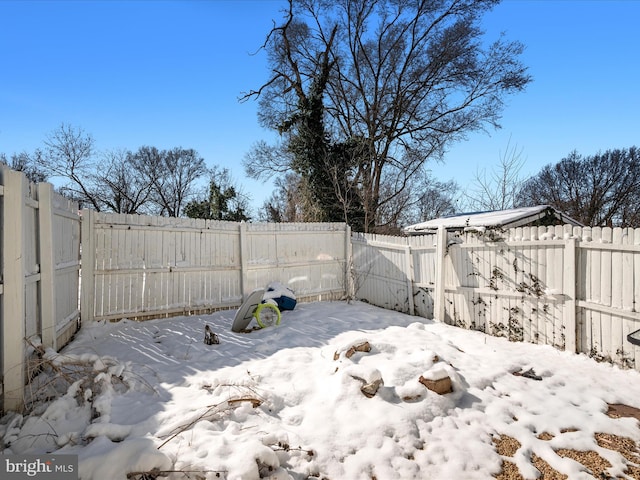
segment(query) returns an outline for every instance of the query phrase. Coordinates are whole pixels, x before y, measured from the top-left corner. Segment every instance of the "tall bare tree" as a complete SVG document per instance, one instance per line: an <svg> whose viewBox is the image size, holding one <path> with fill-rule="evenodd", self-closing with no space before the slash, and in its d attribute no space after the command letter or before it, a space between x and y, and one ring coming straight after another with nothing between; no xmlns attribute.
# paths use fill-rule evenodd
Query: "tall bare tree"
<svg viewBox="0 0 640 480"><path fill-rule="evenodd" d="M302 147L314 165L313 174L326 175L327 151L343 143L357 141L360 145L357 163L344 169L341 184L356 188L364 216L363 224L366 231L395 219L400 213L389 213L414 183L412 179L428 159L440 158L448 145L462 139L471 131L498 126L505 95L520 91L531 81L518 59L523 50L522 44L499 39L487 46L483 45L479 21L499 0L344 0L337 2L322 0L291 0L283 22L270 32L264 45L269 55L272 75L262 87L246 94L243 98L259 97L259 118L262 124L281 133L286 144L295 145L305 133L301 128L312 127L321 155L314 154L308 143ZM299 123L311 112L310 105L323 109L321 117L313 110L314 123ZM294 149L292 167L301 154ZM315 99L313 105L300 99ZM258 171L254 164L249 170Z"/></svg>

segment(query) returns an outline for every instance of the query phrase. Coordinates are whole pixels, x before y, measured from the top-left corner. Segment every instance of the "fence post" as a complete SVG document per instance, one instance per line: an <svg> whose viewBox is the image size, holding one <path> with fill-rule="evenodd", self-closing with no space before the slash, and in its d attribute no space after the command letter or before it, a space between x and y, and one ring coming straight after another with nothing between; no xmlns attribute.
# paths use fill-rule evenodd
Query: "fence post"
<svg viewBox="0 0 640 480"><path fill-rule="evenodd" d="M355 297L353 274L353 252L351 228L348 224L345 224L345 295L347 299L351 299Z"/></svg>
<svg viewBox="0 0 640 480"><path fill-rule="evenodd" d="M82 322L90 323L94 321L95 289L95 252L96 248L95 239L95 212L88 209L83 209L81 223L81 288L80 317Z"/></svg>
<svg viewBox="0 0 640 480"><path fill-rule="evenodd" d="M563 283L563 288L565 300L564 303L564 319L563 323L565 328L565 351L576 353L577 344L576 337L576 284L577 280L576 257L576 251L577 241L574 237L565 241L563 264L564 264Z"/></svg>
<svg viewBox="0 0 640 480"><path fill-rule="evenodd" d="M53 186L48 183L38 183L38 218L40 270L40 317L43 345L57 350L55 294L56 287L55 282L55 263L53 245Z"/></svg>
<svg viewBox="0 0 640 480"><path fill-rule="evenodd" d="M20 411L24 404L25 366L25 267L23 219L26 211L27 181L23 173L4 168L2 174L4 186L2 242L3 248L2 254L3 276L2 328L2 361L3 375L4 411L11 410Z"/></svg>
<svg viewBox="0 0 640 480"><path fill-rule="evenodd" d="M436 259L436 273L434 295L434 320L444 322L445 320L445 272L444 265L447 248L447 244L448 238L447 231L443 226L439 226L437 234Z"/></svg>
<svg viewBox="0 0 640 480"><path fill-rule="evenodd" d="M415 315L415 309L413 292L414 276L414 272L412 258L412 251L410 245L405 245L405 272L407 284L407 291L409 311L409 315Z"/></svg>
<svg viewBox="0 0 640 480"><path fill-rule="evenodd" d="M240 291L242 298L243 302L245 298L245 288L247 284L247 260L248 256L247 241L247 229L246 224L243 220L239 225L239 233L240 255Z"/></svg>

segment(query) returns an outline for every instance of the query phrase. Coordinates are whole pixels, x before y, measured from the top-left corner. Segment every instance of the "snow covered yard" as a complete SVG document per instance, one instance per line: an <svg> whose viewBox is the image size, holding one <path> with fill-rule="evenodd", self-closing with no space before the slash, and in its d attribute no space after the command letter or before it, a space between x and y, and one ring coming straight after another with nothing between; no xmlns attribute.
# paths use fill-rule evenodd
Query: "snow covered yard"
<svg viewBox="0 0 640 480"><path fill-rule="evenodd" d="M284 312L281 325L246 334L230 332L234 310L204 316L84 326L75 340L61 353L47 352L43 372L32 385L33 411L30 415L7 414L0 422L5 453L39 453L78 454L81 479L114 480L131 478L216 479L440 479L535 478L543 474L545 478L640 478L640 424L635 418L608 414L620 404L640 408L640 374L546 347L516 343L355 302L299 304L294 311ZM428 389L418 380L449 376L454 391L441 395ZM204 345L204 328L207 323L220 338L219 345Z"/></svg>

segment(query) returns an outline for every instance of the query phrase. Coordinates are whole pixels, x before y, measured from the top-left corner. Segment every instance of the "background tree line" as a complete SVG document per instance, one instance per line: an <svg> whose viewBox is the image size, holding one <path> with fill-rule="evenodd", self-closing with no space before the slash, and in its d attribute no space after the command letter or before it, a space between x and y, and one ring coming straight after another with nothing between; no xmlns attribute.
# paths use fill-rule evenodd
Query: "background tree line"
<svg viewBox="0 0 640 480"><path fill-rule="evenodd" d="M462 205L470 211L494 210L546 204L551 205L586 226L640 227L640 153L636 146L623 149L612 149L585 156L574 150L558 162L545 165L538 173L526 178L520 177L520 172L525 163L520 149L508 147L498 163L491 172L480 171L469 189L458 197Z"/></svg>
<svg viewBox="0 0 640 480"><path fill-rule="evenodd" d="M523 205L549 204L565 212L573 218L588 226L640 227L640 151L635 146L625 149L613 149L587 156L581 156L576 150L555 164L548 164L537 174L523 182L519 187L518 204Z"/></svg>
<svg viewBox="0 0 640 480"><path fill-rule="evenodd" d="M82 207L108 212L173 216L233 221L251 220L250 199L232 178L228 169L206 167L203 159L192 149L175 148L167 151L144 145L136 151L117 150L101 153L94 152L94 139L82 129L63 124L48 136L43 147L32 154L24 152L7 155L0 152L0 163L24 172L33 183L58 179L59 192L80 202ZM405 203L398 221L398 232L400 226L467 211L497 210L542 204L549 204L588 226L640 227L640 152L637 147L608 150L585 156L573 151L556 163L549 163L534 175L524 178L519 174L525 163L522 149L509 144L490 171L480 170L467 188L463 189L453 180L439 181L426 172L407 187L406 195L415 197L415 201ZM274 192L258 213L258 221L309 221L306 216L314 207L305 203L312 197L300 175L294 172L274 178Z"/></svg>
<svg viewBox="0 0 640 480"><path fill-rule="evenodd" d="M60 193L79 202L81 208L128 214L142 214L179 217L183 215L194 218L237 221L249 220L249 197L236 185L227 169L207 168L204 160L195 150L178 147L167 150L160 150L155 147L143 146L136 151L120 150L96 152L94 138L81 128L63 124L45 138L43 147L30 154L25 152L12 154L9 158L5 153L0 154L0 162L25 173L30 180L35 182L53 181Z"/></svg>

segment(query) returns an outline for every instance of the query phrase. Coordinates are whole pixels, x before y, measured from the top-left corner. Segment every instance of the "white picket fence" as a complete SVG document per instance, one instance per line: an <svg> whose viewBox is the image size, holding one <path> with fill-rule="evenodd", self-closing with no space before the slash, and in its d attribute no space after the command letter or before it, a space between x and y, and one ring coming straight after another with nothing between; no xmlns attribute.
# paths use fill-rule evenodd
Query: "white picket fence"
<svg viewBox="0 0 640 480"><path fill-rule="evenodd" d="M1 266L0 273L0 320L1 356L0 410L21 408L23 400L24 386L34 364L30 362L35 346L58 349L66 343L78 329L80 316L78 300L80 260L80 221L77 204L55 193L51 185L45 183L37 184L29 183L23 174L4 167L0 170L0 223L2 230L0 249Z"/></svg>
<svg viewBox="0 0 640 480"><path fill-rule="evenodd" d="M561 227L535 227L477 233L452 234L442 230L436 234L408 237L397 237L353 234L353 266L356 297L382 307L443 321L450 324L520 341L549 345L565 350L584 353L599 360L606 360L628 368L640 369L640 348L627 341L627 335L640 328L640 314L636 311L640 300L640 229L581 228L568 226Z"/></svg>

